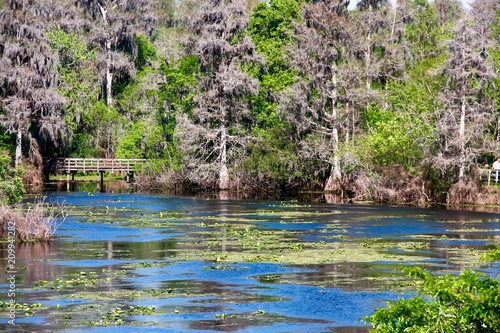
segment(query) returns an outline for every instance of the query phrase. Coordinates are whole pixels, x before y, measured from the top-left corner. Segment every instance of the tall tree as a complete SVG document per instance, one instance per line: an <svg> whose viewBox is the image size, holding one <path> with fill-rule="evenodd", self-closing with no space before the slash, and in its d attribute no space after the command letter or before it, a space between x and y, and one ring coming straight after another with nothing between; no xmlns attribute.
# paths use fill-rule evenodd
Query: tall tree
<svg viewBox="0 0 500 333"><path fill-rule="evenodd" d="M367 108L363 115L365 130L356 142L360 150L360 159L370 161L378 166L401 165L408 171L421 162L430 145L430 140L434 138L433 132L434 124L432 116L436 107L439 93L442 87L440 79L434 74L445 59L443 55L446 50L441 44L442 34L439 33L439 24L432 6L425 0L413 0L398 3L389 16L383 14L384 10L389 12L387 7L381 7L378 15L368 14L372 17L377 17L378 24L372 25L375 29L358 29L362 31L371 31L372 50L376 50L371 56L373 65L367 66L378 75L373 76L373 85L382 87L387 99L379 97L380 102ZM379 56L389 53L389 59L380 59Z"/></svg>
<svg viewBox="0 0 500 333"><path fill-rule="evenodd" d="M254 99L252 117L257 121L252 131L256 141L249 146L249 153L244 165L247 172L255 187L265 186L271 188L297 186L303 182L299 174L312 173L313 167L306 166L297 155L297 142L293 140L293 131L285 118L279 116L277 105L280 93L294 83L296 73L289 61L294 41L294 22L300 21L302 14L302 6L303 0L273 0L266 2L262 2L254 7L247 31L255 44L257 52L265 58L265 64L248 68L248 72L258 78L260 84L259 95Z"/></svg>
<svg viewBox="0 0 500 333"><path fill-rule="evenodd" d="M461 15L463 11L462 3L458 0L436 0L434 3L438 17L441 28L442 27L445 29L450 26L451 26L460 19Z"/></svg>
<svg viewBox="0 0 500 333"><path fill-rule="evenodd" d="M16 135L16 142L15 165L19 165L22 155L23 136L29 139L30 154L41 167L41 155L40 149L47 151L58 144L58 140L64 130L63 112L64 100L55 91L57 84L57 55L53 53L44 34L44 30L52 17L52 13L58 13L51 3L42 0L33 2L19 1L9 1L5 8L0 12L0 123L8 132Z"/></svg>
<svg viewBox="0 0 500 333"><path fill-rule="evenodd" d="M126 80L135 74L135 68L133 62L138 52L138 48L134 38L138 32L149 36L155 28L156 18L153 2L149 0L77 0L77 4L83 8L85 19L93 23L90 37L92 46L99 50L98 56L99 66L102 70L101 80L103 85L103 95L108 106L113 106L113 83L119 80Z"/></svg>
<svg viewBox="0 0 500 333"><path fill-rule="evenodd" d="M493 45L490 50L490 55L494 60L496 64L500 64L500 9L497 9L494 16L491 24ZM492 92L494 103L497 110L497 123L495 127L495 139L497 143L500 142L500 95L493 88ZM498 87L500 84L500 70L499 66L496 66L496 72L495 87Z"/></svg>
<svg viewBox="0 0 500 333"><path fill-rule="evenodd" d="M339 114L339 109L345 107L340 100L340 96L346 88L345 84L346 45L349 37L347 33L347 1L325 1L304 6L302 22L296 26L296 44L294 49L291 53L291 62L302 77L283 95L281 109L287 118L294 126L303 145L303 156L307 158L317 158L330 166L330 173L324 190L336 190L342 177L339 153L339 131L340 127Z"/></svg>
<svg viewBox="0 0 500 333"><path fill-rule="evenodd" d="M230 187L229 165L234 165L243 152L250 138L248 131L250 124L250 106L247 97L258 93L258 82L242 71L242 66L257 60L254 46L249 37L243 34L248 22L248 17L245 7L245 2L241 0L210 0L203 5L190 23L190 29L194 35L188 44L189 53L197 57L199 61L201 76L199 84L200 90L194 101L196 105L190 117L183 115L179 117L177 134L181 150L186 154L187 162L186 166L191 179L201 182L212 182L216 173L218 175L218 188L224 190Z"/></svg>
<svg viewBox="0 0 500 333"><path fill-rule="evenodd" d="M94 141L94 139L98 139L99 135L89 135L84 138L84 134L96 134L93 128L90 127L94 117L93 111L99 95L98 72L96 65L96 55L94 50L89 50L83 38L75 33L67 33L62 29L58 27L46 32L51 48L59 54L58 72L59 82L57 90L67 100L67 105L65 115L65 121L69 130L68 134L65 138L65 155L68 153L78 154L85 151L84 156L91 157L94 155L88 153L89 147L98 147L99 145L89 141Z"/></svg>
<svg viewBox="0 0 500 333"><path fill-rule="evenodd" d="M405 41L408 46L408 65L413 66L417 63L425 60L429 58L435 58L445 53L445 43L442 42L447 36L441 32L438 18L434 6L426 0L410 0L405 5L405 9L407 16L405 17L404 34Z"/></svg>
<svg viewBox="0 0 500 333"><path fill-rule="evenodd" d="M354 140L361 127L363 114L369 109L371 104L377 104L387 109L387 88L390 81L403 79L404 73L404 51L406 47L404 39L402 22L406 15L404 7L397 4L393 6L384 0L376 1L361 1L358 5L358 10L353 12L350 19L349 32L350 36L348 50L349 68L353 68L352 72L356 73L348 77L348 84L349 90L345 92L346 116L346 141Z"/></svg>
<svg viewBox="0 0 500 333"><path fill-rule="evenodd" d="M444 76L446 80L446 85L441 96L443 106L438 117L438 129L440 133L438 144L438 154L434 159L435 165L442 170L456 170L458 179L462 180L468 167L480 154L490 151L488 136L484 135L485 129L493 120L493 110L491 101L485 92L494 78L493 65L488 53L490 40L490 29L483 29L481 24L476 24L480 18L466 14L456 25L453 38L449 45L450 58L444 68Z"/></svg>

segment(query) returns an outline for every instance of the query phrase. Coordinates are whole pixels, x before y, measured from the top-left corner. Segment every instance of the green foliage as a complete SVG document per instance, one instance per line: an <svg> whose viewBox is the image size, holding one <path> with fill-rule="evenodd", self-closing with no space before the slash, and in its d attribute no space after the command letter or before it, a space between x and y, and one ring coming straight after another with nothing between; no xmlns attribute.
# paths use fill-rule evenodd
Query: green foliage
<svg viewBox="0 0 500 333"><path fill-rule="evenodd" d="M500 261L500 247L496 247L488 251L481 256L480 261L483 262L496 261Z"/></svg>
<svg viewBox="0 0 500 333"><path fill-rule="evenodd" d="M427 143L432 137L432 130L424 120L419 118L413 117L408 113L400 113L383 110L378 107L371 105L365 114L365 120L369 128L368 134L361 138L371 148L372 164L385 166L400 164L406 168L416 165L422 158L427 147Z"/></svg>
<svg viewBox="0 0 500 333"><path fill-rule="evenodd" d="M262 129L281 128L287 125L279 118L276 110L277 108L277 104L269 101L267 98L267 93L264 89L260 89L258 95L254 97L252 101L253 105L252 114L252 118L255 120L258 127L254 130Z"/></svg>
<svg viewBox="0 0 500 333"><path fill-rule="evenodd" d="M119 129L123 126L124 121L123 117L119 114L115 108L109 107L102 101L98 101L89 107L88 113L82 116L81 132L77 132L72 148L73 156L78 157L99 157L104 152L109 153L113 148L117 141Z"/></svg>
<svg viewBox="0 0 500 333"><path fill-rule="evenodd" d="M6 134L4 130L0 128L0 151L10 152L12 156L15 152L15 141L13 136L11 135Z"/></svg>
<svg viewBox="0 0 500 333"><path fill-rule="evenodd" d="M97 146L93 146L91 140L89 140L89 135L84 133L77 132L73 134L72 143L70 149L70 157L78 157L95 158L99 157L99 150Z"/></svg>
<svg viewBox="0 0 500 333"><path fill-rule="evenodd" d="M413 0L408 2L408 9L412 11L413 14L411 18L405 26L405 38L410 47L414 60L421 61L427 58L431 55L435 56L443 51L442 42L446 36L444 32L440 28L439 21L433 6L426 0Z"/></svg>
<svg viewBox="0 0 500 333"><path fill-rule="evenodd" d="M138 48L136 60L135 59L137 69L141 70L144 67L149 64L149 62L156 59L156 49L149 39L145 36L141 34L135 34L135 41Z"/></svg>
<svg viewBox="0 0 500 333"><path fill-rule="evenodd" d="M138 72L134 80L129 82L126 86L124 86L120 94L116 96L115 102L115 106L118 110L118 112L127 118L135 120L140 118L145 115L150 116L155 113L156 101L158 97L158 86L149 84L154 79L157 74L151 67L143 67L141 71Z"/></svg>
<svg viewBox="0 0 500 333"><path fill-rule="evenodd" d="M290 179L302 176L298 172L297 167L299 160L294 144L289 140L283 140L282 131L275 130L263 131L256 133L258 140L256 144L251 144L249 148L250 152L249 156L244 164L246 170L258 178L267 179L271 179L278 182L285 182Z"/></svg>
<svg viewBox="0 0 500 333"><path fill-rule="evenodd" d="M13 204L21 200L25 192L24 187L22 181L20 177L22 174L22 170L13 168L11 165L12 164L11 157L5 151L0 151L0 201L3 203Z"/></svg>
<svg viewBox="0 0 500 333"><path fill-rule="evenodd" d="M197 76L199 64L198 59L194 56L186 56L175 63L171 65L162 64L160 70L165 78L165 83L160 86L159 97L159 106L162 117L161 122L166 134L167 141L172 142L176 124L175 120L177 114L186 113L190 113L194 106L193 102L195 87L197 83Z"/></svg>
<svg viewBox="0 0 500 333"><path fill-rule="evenodd" d="M422 333L452 333L457 332L480 333L492 333L500 331L500 281L484 275L470 271L464 271L458 276L447 275L443 276L438 276L425 272L419 268L405 269L409 275L419 280L418 290L421 295L410 299L402 299L383 309L377 309L374 314L364 318L374 326L373 333L401 333L405 332Z"/></svg>
<svg viewBox="0 0 500 333"><path fill-rule="evenodd" d="M492 46L489 51L490 56L495 64L500 64L500 10L497 10L496 14L491 26L492 30L492 37L494 41ZM494 101L493 105L495 105L497 114L500 114L500 94L498 94L497 87L500 87L500 66L497 65L495 73L496 73L496 77L494 80L494 84L486 89L486 94Z"/></svg>
<svg viewBox="0 0 500 333"><path fill-rule="evenodd" d="M274 91L280 91L289 86L294 82L294 73L288 64L289 52L287 47L293 43L293 21L299 20L301 16L301 4L305 1L297 0L274 0L267 3L261 3L254 7L247 31L255 45L257 51L266 58L266 67L255 67L248 70L258 77L261 82L262 86Z"/></svg>
<svg viewBox="0 0 500 333"><path fill-rule="evenodd" d="M163 139L162 130L159 123L151 123L144 121L137 121L127 130L127 134L120 140L116 152L116 157L121 158L157 158L162 155L160 146Z"/></svg>
<svg viewBox="0 0 500 333"><path fill-rule="evenodd" d="M52 49L58 52L60 62L58 66L59 79L58 92L66 98L65 122L73 137L67 137L66 145L71 155L78 156L97 157L97 147L89 147L89 140L83 139L88 136L95 135L95 125L94 114L95 106L98 102L99 85L98 82L98 71L96 65L96 53L94 49L89 49L81 35L73 34L68 34L59 28L55 28L46 32L48 38ZM90 150L95 150L95 153L90 153Z"/></svg>
<svg viewBox="0 0 500 333"><path fill-rule="evenodd" d="M285 123L280 126L276 126L266 129L255 128L253 134L257 140L248 147L248 155L242 166L253 178L264 184L270 185L270 182L274 182L279 187L290 189L310 183L318 178L316 173L321 169L316 161L308 159L304 159L299 156L297 144L291 140L290 128Z"/></svg>
<svg viewBox="0 0 500 333"><path fill-rule="evenodd" d="M172 144L168 144L163 150L162 154L163 158L157 158L149 160L148 161L144 168L144 174L156 175L167 172L167 170L180 171L182 166L181 155L178 149Z"/></svg>
<svg viewBox="0 0 500 333"><path fill-rule="evenodd" d="M61 28L57 27L46 32L46 36L48 37L51 48L58 51L59 57L59 66L62 68L59 70L64 72L73 69L78 69L86 61L96 61L96 53L94 49L89 51L83 39L76 34L69 34L64 32Z"/></svg>
<svg viewBox="0 0 500 333"><path fill-rule="evenodd" d="M384 109L374 104L369 106L363 116L365 124L366 135L360 137L370 148L373 164L382 166L386 166L398 164L403 166L407 169L416 166L430 150L435 137L435 124L432 123L433 113L439 104L438 95L442 86L441 79L435 77L433 73L445 61L444 56L425 59L415 64L413 68L408 71L408 79L403 82L392 82L388 84L387 89L389 109Z"/></svg>
<svg viewBox="0 0 500 333"><path fill-rule="evenodd" d="M143 158L142 149L144 147L141 147L143 142L146 128L144 124L140 122L135 122L132 126L126 135L120 140L116 153L116 158Z"/></svg>
<svg viewBox="0 0 500 333"><path fill-rule="evenodd" d="M249 21L248 33L255 45L257 52L263 55L266 60L266 66L252 64L244 68L246 72L259 80L261 87L258 95L252 98L252 116L256 120L258 128L275 132L286 125L279 118L277 112L277 104L269 98L270 94L282 91L294 83L296 74L288 64L289 58L289 47L293 42L293 22L299 20L301 16L301 4L305 1L297 0L275 0L265 3L261 3L255 6ZM256 161L257 165L263 161ZM289 154L284 150L283 154Z"/></svg>

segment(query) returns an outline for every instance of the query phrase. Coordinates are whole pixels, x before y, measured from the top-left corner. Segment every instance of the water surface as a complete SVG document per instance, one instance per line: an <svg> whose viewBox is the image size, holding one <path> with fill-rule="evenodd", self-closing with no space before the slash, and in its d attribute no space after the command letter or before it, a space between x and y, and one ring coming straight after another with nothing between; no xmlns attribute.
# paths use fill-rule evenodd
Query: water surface
<svg viewBox="0 0 500 333"><path fill-rule="evenodd" d="M350 205L285 201L226 200L130 193L60 192L49 194L49 201L65 203L71 213L49 243L18 244L16 251L18 271L16 302L29 304L42 304L26 315L21 307L16 313L18 327L26 331L47 332L136 332L138 325L143 332L321 332L366 333L370 328L360 319L387 303L414 294L411 284L400 271L401 266L419 266L439 274L453 273L469 268L495 275L499 270L498 264L478 266L479 255L500 240L500 215L496 213L361 205ZM0 320L1 327L8 328L5 314ZM6 243L1 243L2 258L6 258ZM2 280L2 290L9 288ZM4 291L2 301L8 299Z"/></svg>

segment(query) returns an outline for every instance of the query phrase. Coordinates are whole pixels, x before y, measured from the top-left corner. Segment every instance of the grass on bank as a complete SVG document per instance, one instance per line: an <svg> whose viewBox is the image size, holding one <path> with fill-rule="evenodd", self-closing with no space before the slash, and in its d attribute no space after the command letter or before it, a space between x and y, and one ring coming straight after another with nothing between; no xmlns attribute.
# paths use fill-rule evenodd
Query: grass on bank
<svg viewBox="0 0 500 333"><path fill-rule="evenodd" d="M40 199L33 203L29 203L26 207L20 206L12 207L4 205L0 207L0 224L2 232L2 239L8 239L9 241L13 239L23 242L36 241L49 241L51 237L55 232L60 224L63 223L67 215L64 205L61 204L51 205Z"/></svg>

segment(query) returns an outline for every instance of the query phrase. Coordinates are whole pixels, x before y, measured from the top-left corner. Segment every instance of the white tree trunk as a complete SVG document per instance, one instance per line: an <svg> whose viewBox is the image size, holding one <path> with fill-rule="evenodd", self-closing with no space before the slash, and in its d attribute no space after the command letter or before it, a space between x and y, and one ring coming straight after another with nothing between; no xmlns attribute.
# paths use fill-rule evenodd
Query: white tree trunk
<svg viewBox="0 0 500 333"><path fill-rule="evenodd" d="M224 125L222 125L221 128L221 162L220 160L221 166L219 176L219 189L221 190L225 190L229 189L229 185L230 181L227 166L227 144L226 129Z"/></svg>
<svg viewBox="0 0 500 333"><path fill-rule="evenodd" d="M15 166L16 168L19 167L22 159L22 131L20 127L19 127L17 131L16 142L15 161Z"/></svg>
<svg viewBox="0 0 500 333"><path fill-rule="evenodd" d="M463 178L465 173L465 127L466 105L466 101L465 97L466 95L466 91L465 86L462 86L461 109L460 113L459 132L459 175L458 174L459 180ZM462 36L463 46L467 45L466 44L467 38L465 28L462 33ZM466 51L464 47L462 47L462 58L464 61L467 57Z"/></svg>
<svg viewBox="0 0 500 333"><path fill-rule="evenodd" d="M367 91L369 91L371 87L371 77L369 71L371 63L371 32L369 32L367 38L367 44L365 48L365 65L366 83L365 81Z"/></svg>
<svg viewBox="0 0 500 333"><path fill-rule="evenodd" d="M112 86L113 74L111 70L111 43L110 41L106 41L106 50L107 54L106 59L106 100L107 106L111 106L113 104L112 91Z"/></svg>
<svg viewBox="0 0 500 333"><path fill-rule="evenodd" d="M111 69L111 41L106 31L105 35L106 39L105 47L106 51L106 67L105 71L106 89L105 87L106 93L106 102L107 106L111 106L113 102L112 95L112 83L113 75ZM98 3L104 23L107 27L108 24L107 17L107 10L102 5Z"/></svg>
<svg viewBox="0 0 500 333"><path fill-rule="evenodd" d="M339 182L341 178L340 161L338 155L339 142L338 127L338 114L336 102L337 102L337 80L336 75L335 68L332 68L332 81L333 85L332 98L332 112L331 116L332 132L331 141L333 156L331 171L330 175L324 189L326 191L334 191L338 190L339 186Z"/></svg>
<svg viewBox="0 0 500 333"><path fill-rule="evenodd" d="M465 157L466 159L465 152L465 125L466 107L466 103L464 99L462 97L461 108L460 118L459 129L460 150L459 173L459 179L463 178L465 174Z"/></svg>

